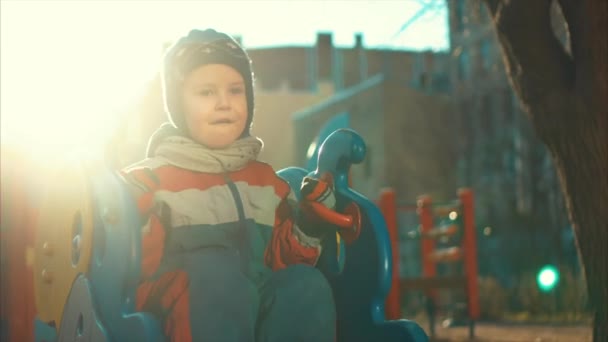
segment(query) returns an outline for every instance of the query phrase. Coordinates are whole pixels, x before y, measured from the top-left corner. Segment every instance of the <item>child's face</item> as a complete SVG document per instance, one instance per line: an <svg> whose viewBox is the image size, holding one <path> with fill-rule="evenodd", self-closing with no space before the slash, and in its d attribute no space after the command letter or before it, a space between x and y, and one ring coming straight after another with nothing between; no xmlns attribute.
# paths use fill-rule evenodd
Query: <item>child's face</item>
<svg viewBox="0 0 608 342"><path fill-rule="evenodd" d="M244 81L242 77L236 70L229 66L221 64L209 64L195 69L186 77L182 89L182 101L185 118L191 136L198 142L211 148L223 148L228 146L238 139L244 131L247 122L248 112Z"/></svg>

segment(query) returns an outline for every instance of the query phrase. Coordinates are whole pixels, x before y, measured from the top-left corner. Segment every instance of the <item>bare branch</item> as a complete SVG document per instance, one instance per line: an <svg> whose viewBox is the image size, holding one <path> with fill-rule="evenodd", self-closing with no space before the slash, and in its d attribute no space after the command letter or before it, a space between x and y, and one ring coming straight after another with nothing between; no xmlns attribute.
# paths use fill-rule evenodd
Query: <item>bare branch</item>
<svg viewBox="0 0 608 342"><path fill-rule="evenodd" d="M490 11L491 16L494 17L495 17L496 12L497 12L500 1L501 0L484 0Z"/></svg>

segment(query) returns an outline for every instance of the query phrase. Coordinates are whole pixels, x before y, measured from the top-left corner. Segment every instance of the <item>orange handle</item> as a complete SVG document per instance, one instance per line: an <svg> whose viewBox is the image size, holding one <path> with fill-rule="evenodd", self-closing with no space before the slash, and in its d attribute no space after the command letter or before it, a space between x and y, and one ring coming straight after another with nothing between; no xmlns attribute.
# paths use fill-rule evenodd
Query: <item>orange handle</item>
<svg viewBox="0 0 608 342"><path fill-rule="evenodd" d="M308 203L315 215L324 221L332 224L342 228L353 228L353 219L351 216L338 213L330 209L319 203L315 202Z"/></svg>

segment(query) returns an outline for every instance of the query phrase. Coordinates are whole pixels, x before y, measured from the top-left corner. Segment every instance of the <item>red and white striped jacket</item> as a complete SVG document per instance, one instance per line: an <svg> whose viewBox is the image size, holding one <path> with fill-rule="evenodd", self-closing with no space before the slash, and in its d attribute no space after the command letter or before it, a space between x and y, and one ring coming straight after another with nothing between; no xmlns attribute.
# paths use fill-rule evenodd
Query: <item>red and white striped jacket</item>
<svg viewBox="0 0 608 342"><path fill-rule="evenodd" d="M220 246L233 247L248 255L252 273L258 272L260 277L271 270L281 269L291 264L301 263L315 265L321 251L320 239L303 234L296 222L295 207L296 201L287 182L280 178L269 165L258 161L252 161L240 170L223 174L203 173L182 169L153 158L148 158L123 170L122 175L131 186L136 197L139 211L145 223L142 228L142 277L151 277L157 271L164 253L181 252L208 246Z"/></svg>

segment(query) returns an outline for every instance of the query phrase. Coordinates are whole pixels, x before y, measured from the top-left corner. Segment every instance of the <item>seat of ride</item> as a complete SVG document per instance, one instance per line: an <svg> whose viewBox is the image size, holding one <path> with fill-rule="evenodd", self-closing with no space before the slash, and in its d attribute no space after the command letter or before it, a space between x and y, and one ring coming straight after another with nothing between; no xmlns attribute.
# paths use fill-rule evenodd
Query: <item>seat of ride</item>
<svg viewBox="0 0 608 342"><path fill-rule="evenodd" d="M42 208L40 222L46 223L38 229L35 248L34 275L37 309L35 341L164 341L161 325L152 315L135 311L135 293L140 275L141 224L135 203L117 173L105 168L71 168L61 179L70 179L70 185L62 184L51 190L47 202ZM331 283L337 308L337 341L384 341L423 342L429 340L421 327L413 321L405 320L386 321L384 315L384 303L389 290L392 268L390 242L384 219L376 204L348 187L349 167L364 160L366 148L363 140L354 130L340 129L331 134L323 143L319 151L316 170L312 171L294 166L276 172L289 183L298 198L301 180L306 176L330 179L335 186L338 212L342 213L340 220L352 223L350 227L339 230L336 239L326 239L318 265ZM359 229L355 232L358 238L353 241L352 225L357 224ZM59 200L63 203L59 212L52 203ZM54 322L54 327L46 322Z"/></svg>

